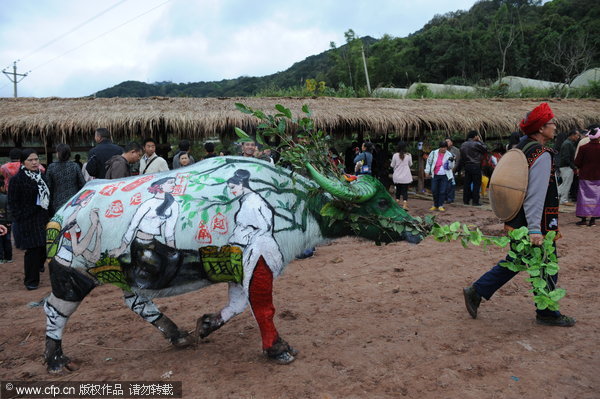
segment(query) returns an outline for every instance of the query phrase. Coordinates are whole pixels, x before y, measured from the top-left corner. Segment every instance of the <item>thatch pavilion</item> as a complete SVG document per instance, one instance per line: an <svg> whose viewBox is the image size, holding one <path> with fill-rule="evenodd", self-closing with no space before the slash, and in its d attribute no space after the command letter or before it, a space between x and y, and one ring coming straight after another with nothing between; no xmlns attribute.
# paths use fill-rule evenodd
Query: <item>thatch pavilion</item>
<svg viewBox="0 0 600 399"><path fill-rule="evenodd" d="M421 139L429 132L436 131L460 132L465 133L471 129L479 130L485 138L504 137L516 129L517 122L527 113L542 101L548 101L555 112L559 131L583 127L600 121L600 100L592 99L472 99L467 100L435 99L410 100L402 99L313 97L309 98L265 98L249 97L241 98L0 98L0 156L6 156L9 149L32 140L40 143L51 154L56 143L66 142L81 152L93 144L93 132L98 127L107 127L112 133L115 141L122 143L151 135L161 143L166 143L169 136L201 140L210 137L234 137L234 127L240 127L251 132L259 120L236 110L235 103L240 102L250 107L274 114L274 104L281 104L291 109L295 117L300 116L302 105L307 104L312 112L317 127L339 136L368 133L372 135L394 134L406 140Z"/></svg>

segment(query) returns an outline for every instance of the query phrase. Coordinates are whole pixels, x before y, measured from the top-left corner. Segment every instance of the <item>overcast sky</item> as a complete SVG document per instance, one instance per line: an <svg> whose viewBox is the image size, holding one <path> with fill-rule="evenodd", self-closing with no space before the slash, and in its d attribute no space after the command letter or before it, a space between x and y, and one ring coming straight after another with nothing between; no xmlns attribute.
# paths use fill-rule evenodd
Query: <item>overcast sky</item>
<svg viewBox="0 0 600 399"><path fill-rule="evenodd" d="M148 82L169 81L180 83L229 79L241 76L263 76L287 69L294 63L327 50L331 41L339 45L344 43L344 32L351 28L359 35L380 38L386 33L396 37L404 37L418 30L435 15L458 10L468 10L476 0L278 0L241 1L237 0L16 0L4 1L0 10L0 68L12 73L13 61L17 60L18 73L30 73L18 85L18 97L76 97L89 95L127 80ZM13 97L13 85L4 74L0 78L0 97Z"/></svg>

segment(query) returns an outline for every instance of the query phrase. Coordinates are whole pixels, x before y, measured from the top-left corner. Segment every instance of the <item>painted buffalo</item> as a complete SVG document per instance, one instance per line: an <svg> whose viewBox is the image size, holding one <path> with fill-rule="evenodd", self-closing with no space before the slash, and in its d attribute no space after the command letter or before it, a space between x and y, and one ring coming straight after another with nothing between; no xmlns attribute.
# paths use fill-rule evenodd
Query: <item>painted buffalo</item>
<svg viewBox="0 0 600 399"><path fill-rule="evenodd" d="M45 359L51 374L75 367L62 352L61 339L67 321L87 294L98 284L110 283L122 288L126 305L143 318L157 327L174 346L182 347L195 343L195 339L208 336L250 305L261 332L263 351L270 359L283 364L293 361L296 351L279 336L273 322L272 282L296 256L326 239L348 235L357 235L379 242L391 242L405 239L415 243L420 241L427 228L426 224L410 216L395 202L378 181L369 176L361 176L351 182L328 179L307 164L312 180L260 160L235 157L217 157L174 171L115 180L96 180L89 183L53 217L47 228L49 266L52 291L44 306L47 318ZM180 329L153 304L152 298L176 295L192 291L219 282L227 282L229 286L229 302L220 312L207 314L198 319L195 337Z"/></svg>

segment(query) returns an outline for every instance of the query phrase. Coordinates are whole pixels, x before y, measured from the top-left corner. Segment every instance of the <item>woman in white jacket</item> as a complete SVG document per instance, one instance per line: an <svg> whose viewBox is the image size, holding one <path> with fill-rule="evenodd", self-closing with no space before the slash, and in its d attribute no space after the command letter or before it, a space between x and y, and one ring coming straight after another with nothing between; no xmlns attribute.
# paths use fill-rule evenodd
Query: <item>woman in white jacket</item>
<svg viewBox="0 0 600 399"><path fill-rule="evenodd" d="M454 166L455 159L451 152L448 151L448 145L446 141L439 142L439 148L430 153L426 163L425 172L426 177L432 177L431 187L433 196L434 203L430 210L446 211L443 206L447 188L447 186L453 178L452 170Z"/></svg>

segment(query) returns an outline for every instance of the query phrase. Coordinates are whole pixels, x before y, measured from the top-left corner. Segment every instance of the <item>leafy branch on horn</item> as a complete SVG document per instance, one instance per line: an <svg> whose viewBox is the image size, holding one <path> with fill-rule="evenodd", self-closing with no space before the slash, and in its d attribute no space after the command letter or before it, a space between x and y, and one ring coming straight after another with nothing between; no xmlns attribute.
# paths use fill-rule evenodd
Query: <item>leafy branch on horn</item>
<svg viewBox="0 0 600 399"><path fill-rule="evenodd" d="M295 119L293 118L291 110L280 104L275 105L276 114L272 115L259 110L255 110L240 103L235 103L237 108L240 112L257 117L260 121L256 129L256 142L269 149L271 138L278 140L282 164L290 166L293 171L305 175L305 166L308 162L319 171L327 175L332 175L338 178L342 178L343 170L334 166L327 155L331 144L331 137L324 131L317 129L308 105L302 105L303 116ZM250 138L248 134L240 128L235 128L236 134L241 138ZM288 129L295 128L294 134L288 134Z"/></svg>

